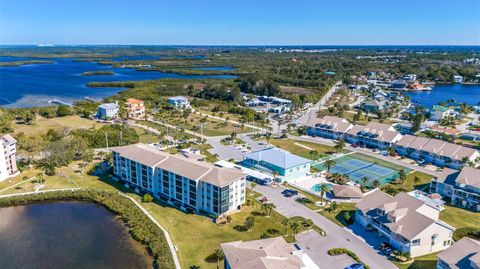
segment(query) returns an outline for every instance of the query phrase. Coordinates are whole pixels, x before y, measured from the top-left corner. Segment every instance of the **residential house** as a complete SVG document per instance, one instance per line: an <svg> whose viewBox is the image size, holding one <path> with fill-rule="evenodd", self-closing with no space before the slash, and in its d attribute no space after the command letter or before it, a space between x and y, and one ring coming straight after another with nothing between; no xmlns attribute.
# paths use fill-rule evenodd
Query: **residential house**
<svg viewBox="0 0 480 269"><path fill-rule="evenodd" d="M369 113L373 113L377 112L381 110L383 106L378 101L370 100L371 101L366 101L362 103L362 110Z"/></svg>
<svg viewBox="0 0 480 269"><path fill-rule="evenodd" d="M478 212L480 211L480 170L469 167L465 167L460 171L449 169L444 169L440 175L433 179L430 185L430 193L437 193L449 199L451 204L460 207L466 208Z"/></svg>
<svg viewBox="0 0 480 269"><path fill-rule="evenodd" d="M403 79L403 80L408 81L416 81L417 79L417 75L415 74L408 74L404 76Z"/></svg>
<svg viewBox="0 0 480 269"><path fill-rule="evenodd" d="M438 105L434 105L430 110L430 117L429 119L433 121L439 121L441 120L452 113L453 111L447 107Z"/></svg>
<svg viewBox="0 0 480 269"><path fill-rule="evenodd" d="M278 237L257 240L245 242L241 241L230 242L220 244L224 254L224 269L276 269L280 268L287 269L317 269L319 268L311 259L308 255L291 243L287 243L282 236Z"/></svg>
<svg viewBox="0 0 480 269"><path fill-rule="evenodd" d="M408 83L403 80L395 80L390 83L390 88L396 90L406 90L407 84Z"/></svg>
<svg viewBox="0 0 480 269"><path fill-rule="evenodd" d="M118 101L114 103L107 103L99 105L97 109L97 113L96 117L100 119L108 120L109 119L113 119L118 117L119 109Z"/></svg>
<svg viewBox="0 0 480 269"><path fill-rule="evenodd" d="M347 185L339 185L333 184L331 190L330 195L327 195L330 201L333 201L341 203L343 202L354 203L359 202L363 198L363 194L359 187Z"/></svg>
<svg viewBox="0 0 480 269"><path fill-rule="evenodd" d="M0 182L10 177L15 176L18 172L16 161L16 145L17 141L9 134L6 134L0 137Z"/></svg>
<svg viewBox="0 0 480 269"><path fill-rule="evenodd" d="M187 209L197 212L203 212L216 216L227 214L240 210L245 201L246 191L246 175L237 169L221 168L209 163L199 161L179 155L172 155L161 151L154 147L143 144L137 144L128 146L112 148L114 175L116 179L139 192L150 193L159 199L182 209Z"/></svg>
<svg viewBox="0 0 480 269"><path fill-rule="evenodd" d="M446 166L451 168L458 169L462 167L466 161L471 162L476 164L476 159L480 156L480 152L475 149L451 143L441 140L409 135L404 135L396 144L396 150L399 154L416 160L420 159L424 159L426 162L434 164L441 167Z"/></svg>
<svg viewBox="0 0 480 269"><path fill-rule="evenodd" d="M464 79L464 77L459 75L454 75L453 78L454 82L457 83L463 83Z"/></svg>
<svg viewBox="0 0 480 269"><path fill-rule="evenodd" d="M306 124L307 128L307 134L311 136L316 136L323 137L331 139L343 139L346 132L354 126L346 120L342 118L330 116L325 116L322 118L317 118L317 117L309 119Z"/></svg>
<svg viewBox="0 0 480 269"><path fill-rule="evenodd" d="M438 254L437 269L476 269L480 268L480 241L475 240L467 237L464 237L449 248L445 250Z"/></svg>
<svg viewBox="0 0 480 269"><path fill-rule="evenodd" d="M248 153L242 163L242 165L254 167L260 170L265 170L271 173L275 173L287 180L305 176L309 174L311 161L275 147L271 147Z"/></svg>
<svg viewBox="0 0 480 269"><path fill-rule="evenodd" d="M167 102L177 108L186 108L190 107L190 105L189 101L186 97L182 96L174 96L176 97L171 97L167 99Z"/></svg>
<svg viewBox="0 0 480 269"><path fill-rule="evenodd" d="M360 144L368 146L368 147L384 149L390 148L391 146L402 138L402 136L393 126L374 122L369 122L366 126L362 125L356 125L352 128L346 132L346 138L347 142L354 144Z"/></svg>
<svg viewBox="0 0 480 269"><path fill-rule="evenodd" d="M127 112L128 118L141 119L145 118L145 110L144 101L136 99L130 98L128 98L126 104L125 102L125 107Z"/></svg>
<svg viewBox="0 0 480 269"><path fill-rule="evenodd" d="M356 211L355 222L369 230L373 230L377 232L379 237L381 237L396 249L402 252L408 253L412 257L416 257L440 251L449 248L452 242L452 236L455 229L446 223L439 220L440 210L420 200L413 197L406 193L402 193L392 196L378 190L366 196L363 200L356 204Z"/></svg>

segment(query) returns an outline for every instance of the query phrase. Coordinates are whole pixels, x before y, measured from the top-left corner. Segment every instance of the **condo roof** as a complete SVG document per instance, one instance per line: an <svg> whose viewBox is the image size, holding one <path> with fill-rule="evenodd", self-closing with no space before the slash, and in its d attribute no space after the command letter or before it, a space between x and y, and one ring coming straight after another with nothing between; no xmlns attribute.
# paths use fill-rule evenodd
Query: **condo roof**
<svg viewBox="0 0 480 269"><path fill-rule="evenodd" d="M341 185L332 185L332 191L335 197L350 198L363 198L363 194L359 187L355 187L357 186Z"/></svg>
<svg viewBox="0 0 480 269"><path fill-rule="evenodd" d="M118 109L118 104L114 103L105 103L100 105L99 104L99 108L108 109Z"/></svg>
<svg viewBox="0 0 480 269"><path fill-rule="evenodd" d="M156 148L143 144L136 144L127 146L112 148L112 151L118 153L123 157L143 164L151 167L155 167L163 169L192 180L199 180L220 187L226 186L233 182L246 176L247 175L235 169L218 167L212 164L169 154L156 149Z"/></svg>
<svg viewBox="0 0 480 269"><path fill-rule="evenodd" d="M128 98L127 101L128 104L140 104L145 102L142 100L132 98Z"/></svg>
<svg viewBox="0 0 480 269"><path fill-rule="evenodd" d="M476 188L480 188L480 170L478 169L473 168L465 166L461 171L456 178L456 183L461 184L472 186Z"/></svg>
<svg viewBox="0 0 480 269"><path fill-rule="evenodd" d="M297 269L304 268L304 264L300 258L294 253L298 250L291 244L287 243L283 237L274 237L276 238L271 238L245 242L239 241L221 244L221 247L229 264L231 269L275 269L279 268L286 269Z"/></svg>
<svg viewBox="0 0 480 269"><path fill-rule="evenodd" d="M472 263L479 267L480 265L480 241L475 240L467 237L464 237L449 248L445 250L438 254L438 258L449 265L451 269L464 269L473 268Z"/></svg>
<svg viewBox="0 0 480 269"><path fill-rule="evenodd" d="M8 143L8 144L12 144L17 142L18 141L9 134L6 134L2 136L1 135L0 139Z"/></svg>
<svg viewBox="0 0 480 269"><path fill-rule="evenodd" d="M330 116L324 116L323 118L319 118L315 117L308 120L306 124L308 126L315 126L319 124L324 125L332 126L332 131L343 133L347 131L352 125L351 123L350 123L346 120L342 118Z"/></svg>
<svg viewBox="0 0 480 269"><path fill-rule="evenodd" d="M273 147L270 148L263 149L249 153L246 157L258 161L263 161L274 165L281 168L286 169L308 163L311 161L304 158L290 153L286 151Z"/></svg>
<svg viewBox="0 0 480 269"><path fill-rule="evenodd" d="M353 135L358 135L359 132L364 132L379 135L375 139L379 141L384 142L392 143L396 140L395 139L400 133L395 130L391 125L373 122L369 122L366 126L362 125L356 125L346 133Z"/></svg>
<svg viewBox="0 0 480 269"><path fill-rule="evenodd" d="M356 205L357 209L370 216L376 219L387 227L393 232L402 236L408 240L412 240L419 234L437 221L417 211L421 207L425 204L425 203L413 197L406 193L400 193L393 197L387 194L377 190L366 197ZM385 212L383 215L378 213L377 208Z"/></svg>

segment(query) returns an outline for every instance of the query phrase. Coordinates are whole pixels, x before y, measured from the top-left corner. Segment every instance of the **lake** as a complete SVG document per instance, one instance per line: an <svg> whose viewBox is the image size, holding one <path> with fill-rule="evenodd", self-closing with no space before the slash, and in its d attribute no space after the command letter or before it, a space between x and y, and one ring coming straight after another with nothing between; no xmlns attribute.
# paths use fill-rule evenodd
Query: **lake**
<svg viewBox="0 0 480 269"><path fill-rule="evenodd" d="M37 64L8 67L0 67L0 106L11 107L20 107L43 106L49 105L48 100L56 98L68 102L84 98L86 96L96 99L100 99L104 97L113 95L122 89L116 88L91 88L86 86L87 82L124 81L128 81L151 80L165 78L197 79L208 78L218 78L225 79L237 77L230 75L210 75L206 76L196 75L183 75L172 73L166 73L155 71L137 71L131 68L115 68L109 65L103 65L92 62L78 62L68 59L55 59L55 62L51 64ZM82 73L88 71L113 71L116 75L83 76ZM11 58L3 58L7 61Z"/></svg>
<svg viewBox="0 0 480 269"><path fill-rule="evenodd" d="M122 223L117 219L115 215L102 206L91 202L52 202L0 208L0 268L52 268L152 268L152 258L148 256L145 249L140 243L133 240Z"/></svg>
<svg viewBox="0 0 480 269"><path fill-rule="evenodd" d="M446 85L436 85L431 91L417 92L407 92L406 94L411 97L411 100L427 107L430 107L437 104L442 101L446 101L453 98L457 102L461 102L466 103L472 105L477 105L480 101L480 85L471 85L451 84Z"/></svg>

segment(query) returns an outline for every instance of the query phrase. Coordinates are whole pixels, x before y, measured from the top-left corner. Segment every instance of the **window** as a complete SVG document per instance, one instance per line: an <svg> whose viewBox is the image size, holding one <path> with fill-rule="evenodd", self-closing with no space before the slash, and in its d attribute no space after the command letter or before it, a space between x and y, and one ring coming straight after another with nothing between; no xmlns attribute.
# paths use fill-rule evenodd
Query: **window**
<svg viewBox="0 0 480 269"><path fill-rule="evenodd" d="M419 246L420 244L420 239L414 239L416 240L412 240L411 243L412 246Z"/></svg>

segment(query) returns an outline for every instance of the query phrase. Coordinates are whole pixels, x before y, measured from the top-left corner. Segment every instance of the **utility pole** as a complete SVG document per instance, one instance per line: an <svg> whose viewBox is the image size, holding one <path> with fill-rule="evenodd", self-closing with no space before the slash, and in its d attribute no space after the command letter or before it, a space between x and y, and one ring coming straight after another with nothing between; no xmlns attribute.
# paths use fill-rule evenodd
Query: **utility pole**
<svg viewBox="0 0 480 269"><path fill-rule="evenodd" d="M108 150L108 136L106 130L105 133L106 146L107 152Z"/></svg>
<svg viewBox="0 0 480 269"><path fill-rule="evenodd" d="M120 133L120 146L123 146L123 134L121 130Z"/></svg>

